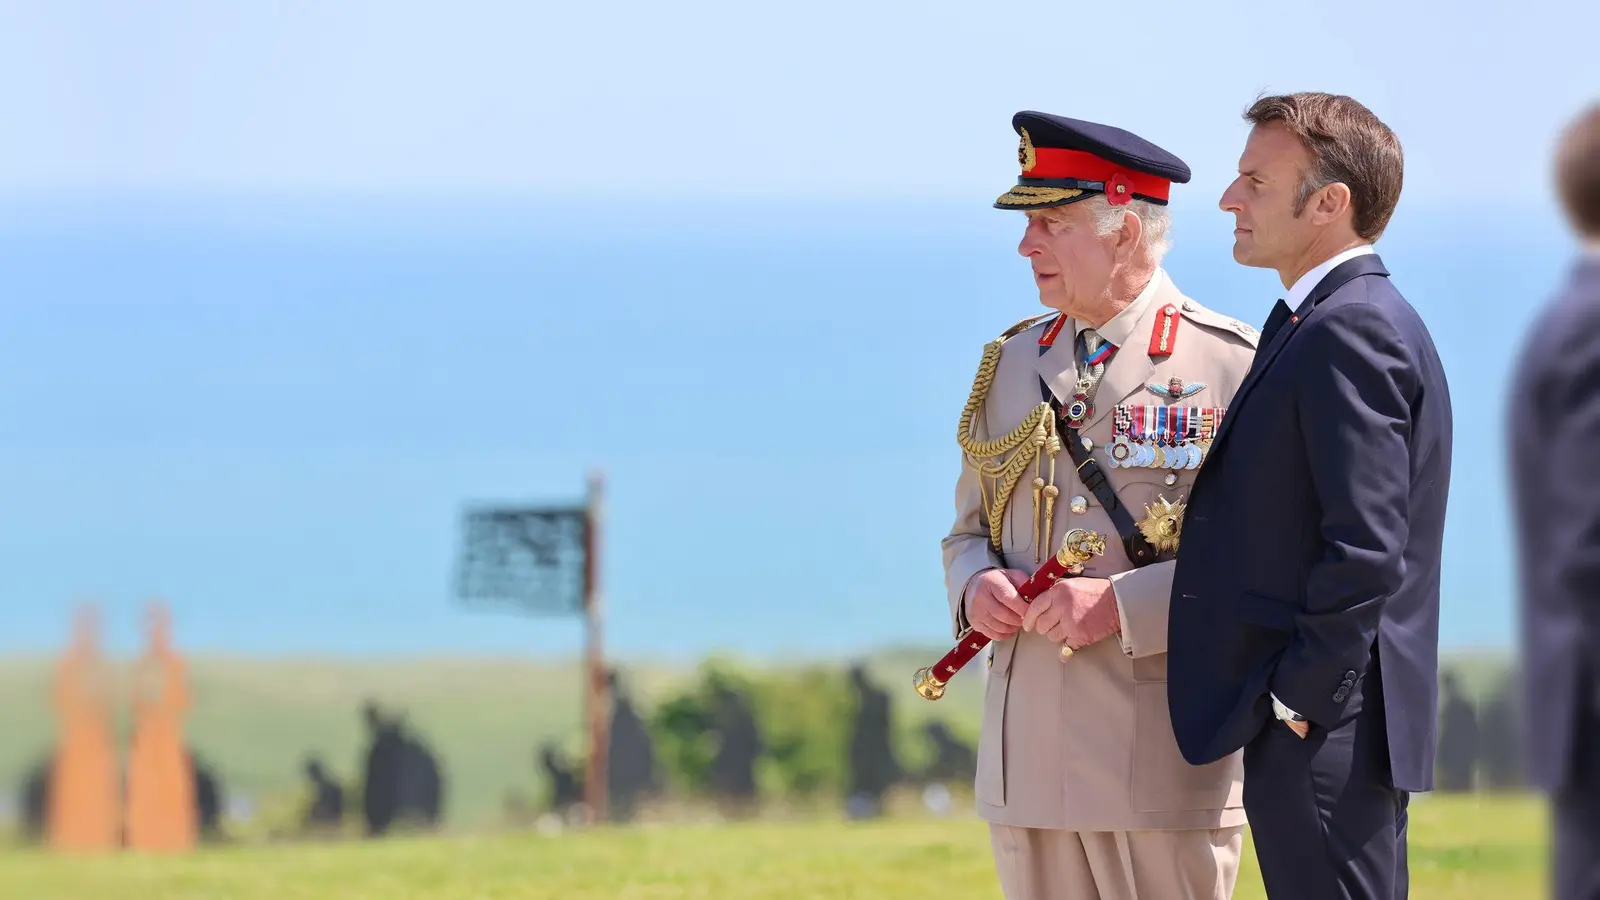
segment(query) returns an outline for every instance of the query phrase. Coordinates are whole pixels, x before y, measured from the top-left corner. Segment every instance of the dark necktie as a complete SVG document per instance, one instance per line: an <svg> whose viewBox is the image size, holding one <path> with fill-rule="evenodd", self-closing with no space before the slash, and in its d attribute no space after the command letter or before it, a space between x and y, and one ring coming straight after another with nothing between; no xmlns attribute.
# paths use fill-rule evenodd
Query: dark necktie
<svg viewBox="0 0 1600 900"><path fill-rule="evenodd" d="M1080 352L1077 359L1078 381L1078 389L1092 401L1094 392L1106 369L1106 362L1103 360L1093 365L1086 365L1087 359L1092 356L1104 345L1105 341L1094 328L1087 328L1079 333L1079 342Z"/></svg>
<svg viewBox="0 0 1600 900"><path fill-rule="evenodd" d="M1269 344L1275 334L1292 316L1292 311L1283 299L1279 298L1272 310L1262 330L1258 345L1264 347Z"/></svg>

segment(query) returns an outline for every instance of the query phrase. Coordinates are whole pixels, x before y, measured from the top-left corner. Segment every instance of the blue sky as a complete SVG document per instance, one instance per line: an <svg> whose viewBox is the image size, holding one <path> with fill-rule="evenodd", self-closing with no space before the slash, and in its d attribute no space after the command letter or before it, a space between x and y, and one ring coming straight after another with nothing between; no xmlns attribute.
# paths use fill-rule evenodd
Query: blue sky
<svg viewBox="0 0 1600 900"><path fill-rule="evenodd" d="M1547 191L1544 157L1561 121L1596 91L1591 47L1600 12L1579 2L1532 2L1142 3L1137 12L1065 2L1024 7L951 2L883 3L831 0L804 4L375 2L325 4L153 2L136 4L72 2L0 5L0 99L8 137L0 146L0 187L29 190L117 188L475 192L612 198L814 196L846 198L982 195L1014 174L1005 119L1016 108L1039 108L1122 124L1177 150L1198 172L1192 194L1215 197L1236 162L1241 110L1257 92L1322 88L1358 96L1398 130L1409 153L1408 200L1479 198L1492 186L1523 200Z"/></svg>
<svg viewBox="0 0 1600 900"><path fill-rule="evenodd" d="M1455 383L1464 459L1453 494L1455 595L1445 617L1447 643L1504 643L1511 623L1508 567L1471 568L1504 536L1497 448L1474 428L1496 416L1506 360L1498 342L1468 336L1486 323L1518 337L1572 249L1553 210L1547 159L1553 135L1595 88L1586 47L1600 14L1576 4L1345 4L1334 9L1262 4L1145 4L1137 18L1078 7L972 10L956 4L612 5L602 10L516 4L0 4L0 288L0 376L11 412L0 430L0 540L12 554L0 577L10 607L0 651L55 644L71 598L91 593L113 606L115 639L128 645L142 595L167 594L191 647L256 652L554 652L575 647L571 625L460 615L445 593L457 504L482 497L568 498L595 464L613 477L609 636L623 653L680 654L724 646L770 654L945 637L934 542L947 523L950 435L981 341L1033 308L1010 220L987 205L1016 175L1011 112L1036 107L1124 125L1181 153L1197 174L1176 199L1178 283L1218 309L1259 322L1279 289L1271 274L1232 266L1215 198L1230 178L1245 131L1238 114L1258 92L1314 88L1354 93L1398 130L1408 153L1406 190L1389 245L1439 338ZM761 439L714 443L777 396ZM681 412L692 395L733 421L707 422ZM618 397L642 397L632 419L617 416Z"/></svg>

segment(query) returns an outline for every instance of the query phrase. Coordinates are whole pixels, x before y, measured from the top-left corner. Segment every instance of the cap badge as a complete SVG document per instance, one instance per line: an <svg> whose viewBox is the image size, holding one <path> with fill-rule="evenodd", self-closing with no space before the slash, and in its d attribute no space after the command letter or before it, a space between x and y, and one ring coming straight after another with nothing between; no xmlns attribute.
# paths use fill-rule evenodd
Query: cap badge
<svg viewBox="0 0 1600 900"><path fill-rule="evenodd" d="M1029 134L1026 128L1019 129L1021 135L1018 153L1019 163L1024 174L1031 171L1037 163L1037 155Z"/></svg>

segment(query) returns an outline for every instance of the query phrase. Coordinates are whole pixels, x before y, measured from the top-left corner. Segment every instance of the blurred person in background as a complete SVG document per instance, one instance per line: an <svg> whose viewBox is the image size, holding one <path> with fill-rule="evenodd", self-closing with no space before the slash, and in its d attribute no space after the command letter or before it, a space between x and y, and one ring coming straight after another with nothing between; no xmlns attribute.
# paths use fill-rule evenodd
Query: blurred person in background
<svg viewBox="0 0 1600 900"><path fill-rule="evenodd" d="M1549 794L1553 813L1554 895L1561 900L1600 899L1600 485L1592 472L1600 453L1600 102L1590 106L1564 132L1555 157L1556 184L1566 214L1584 246L1566 282L1535 323L1520 358L1508 408L1510 476L1518 534L1527 774L1534 785Z"/></svg>
<svg viewBox="0 0 1600 900"><path fill-rule="evenodd" d="M1400 293L1374 248L1401 197L1404 155L1395 133L1350 96L1300 93L1259 98L1244 114L1252 126L1234 179L1218 204L1235 219L1235 261L1276 271L1285 292L1266 321L1257 356L1190 495L1173 586L1168 692L1178 744L1189 761L1205 765L1244 748L1244 801L1265 886L1273 900L1391 900L1408 894L1407 813L1410 792L1432 790L1435 766L1441 552L1452 460L1453 410L1446 376L1427 325Z"/></svg>
<svg viewBox="0 0 1600 900"><path fill-rule="evenodd" d="M1237 879L1244 822L1240 758L1192 768L1179 756L1166 709L1167 615L1182 499L1224 410L1251 363L1257 331L1186 297L1161 264L1168 242L1170 188L1191 178L1187 164L1169 152L1123 129L1028 111L1015 116L1022 177L994 206L1026 214L1019 253L1029 262L1042 306L1055 311L1020 322L987 345L958 431L964 464L956 486L956 520L942 547L952 626L958 638L972 630L992 638L975 783L977 810L988 822L999 879L1008 900L1230 897ZM1106 552L1028 604L1015 591L1079 527L1104 536Z"/></svg>

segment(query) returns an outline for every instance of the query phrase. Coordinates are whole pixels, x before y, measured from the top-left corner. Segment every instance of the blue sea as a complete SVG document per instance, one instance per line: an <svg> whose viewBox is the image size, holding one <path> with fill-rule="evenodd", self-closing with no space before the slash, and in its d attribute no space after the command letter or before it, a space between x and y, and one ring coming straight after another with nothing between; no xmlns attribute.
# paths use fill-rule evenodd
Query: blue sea
<svg viewBox="0 0 1600 900"><path fill-rule="evenodd" d="M772 199L580 202L570 199L129 196L13 199L0 210L0 599L0 653L58 647L77 601L101 603L113 647L134 648L143 599L159 595L173 607L178 641L190 651L265 654L569 654L580 646L578 621L466 610L451 597L459 514L464 503L580 501L591 470L607 477L603 571L607 646L619 656L685 658L722 650L768 658L852 654L890 644L941 642L948 636L938 542L951 522L956 422L984 341L1039 307L1025 264L1015 253L1020 221L983 204ZM1573 248L1553 219L1496 210L1402 208L1379 248L1398 285L1431 323L1453 385L1458 429L1445 563L1442 643L1453 648L1509 645L1515 620L1500 425L1510 360L1538 307L1564 276ZM1202 206L1178 208L1168 270L1191 297L1259 325L1282 290L1274 274L1233 264L1229 217Z"/></svg>

